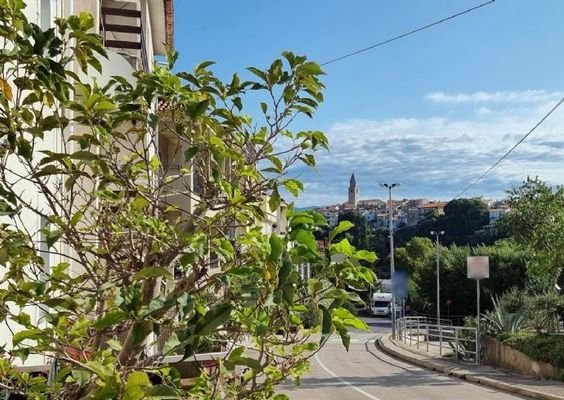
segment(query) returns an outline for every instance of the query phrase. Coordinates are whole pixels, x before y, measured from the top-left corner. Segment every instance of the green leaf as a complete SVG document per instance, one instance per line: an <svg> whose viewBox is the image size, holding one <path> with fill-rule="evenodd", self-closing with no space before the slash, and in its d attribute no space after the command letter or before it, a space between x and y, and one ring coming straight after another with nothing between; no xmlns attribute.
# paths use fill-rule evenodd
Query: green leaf
<svg viewBox="0 0 564 400"><path fill-rule="evenodd" d="M123 346L122 347L122 343L117 340L113 339L110 339L106 341L106 344L111 348L116 351L121 351Z"/></svg>
<svg viewBox="0 0 564 400"><path fill-rule="evenodd" d="M275 186L270 196L269 201L269 207L272 212L276 211L279 207L281 203L281 198L277 186Z"/></svg>
<svg viewBox="0 0 564 400"><path fill-rule="evenodd" d="M345 329L339 329L338 332L341 338L342 343L346 350L349 351L351 337Z"/></svg>
<svg viewBox="0 0 564 400"><path fill-rule="evenodd" d="M145 391L145 399L150 400L180 400L185 398L178 394L176 390L171 387L162 384L153 386Z"/></svg>
<svg viewBox="0 0 564 400"><path fill-rule="evenodd" d="M90 161L98 159L98 155L95 154L89 151L78 151L70 155L70 158L73 159L81 161Z"/></svg>
<svg viewBox="0 0 564 400"><path fill-rule="evenodd" d="M138 195L137 195L133 201L132 204L133 207L138 210L142 210L148 207L150 203L144 196Z"/></svg>
<svg viewBox="0 0 564 400"><path fill-rule="evenodd" d="M288 179L282 182L285 188L296 197L299 196L300 191L304 191L304 187L303 183L297 180L293 179Z"/></svg>
<svg viewBox="0 0 564 400"><path fill-rule="evenodd" d="M292 240L296 241L297 243L306 247L310 251L317 254L317 243L315 237L311 231L304 229L296 229L292 231L290 236Z"/></svg>
<svg viewBox="0 0 564 400"><path fill-rule="evenodd" d="M284 255L281 268L279 269L278 278L279 286L283 285L285 284L293 269L293 264L289 255L288 252L285 252Z"/></svg>
<svg viewBox="0 0 564 400"><path fill-rule="evenodd" d="M154 172L158 171L161 165L161 163L158 155L153 155L151 158L149 165L150 170Z"/></svg>
<svg viewBox="0 0 564 400"><path fill-rule="evenodd" d="M144 372L140 371L133 371L128 377L126 386L128 387L135 386L147 386L151 383L150 382L148 375Z"/></svg>
<svg viewBox="0 0 564 400"><path fill-rule="evenodd" d="M206 111L210 103L210 101L206 99L206 100L201 101L194 104L191 104L188 108L189 113L190 117L195 118L199 117L201 115Z"/></svg>
<svg viewBox="0 0 564 400"><path fill-rule="evenodd" d="M354 257L359 260L365 260L371 263L375 262L377 259L376 253L365 250L360 250L355 253Z"/></svg>
<svg viewBox="0 0 564 400"><path fill-rule="evenodd" d="M70 223L70 225L74 227L75 226L81 221L83 217L83 213L79 211L77 211L72 217Z"/></svg>
<svg viewBox="0 0 564 400"><path fill-rule="evenodd" d="M132 329L133 339L133 343L134 345L138 345L144 342L145 338L147 337L147 333L145 329L144 324L141 322L137 322L133 325Z"/></svg>
<svg viewBox="0 0 564 400"><path fill-rule="evenodd" d="M176 332L173 332L170 336L165 343L163 350L163 354L168 354L175 350L181 343Z"/></svg>
<svg viewBox="0 0 564 400"><path fill-rule="evenodd" d="M290 223L291 226L294 227L298 225L305 224L314 224L314 219L311 215L305 214L298 214L291 218Z"/></svg>
<svg viewBox="0 0 564 400"><path fill-rule="evenodd" d="M45 236L46 242L48 249L49 249L54 246L55 243L62 237L63 233L62 231L58 230L46 230L45 232Z"/></svg>
<svg viewBox="0 0 564 400"><path fill-rule="evenodd" d="M333 242L331 241L339 234L347 231L354 227L354 225L351 221L344 220L339 223L330 233L329 238L329 242Z"/></svg>
<svg viewBox="0 0 564 400"><path fill-rule="evenodd" d="M98 111L104 112L111 111L116 109L115 105L109 101L104 100L97 103L96 104L94 107L95 110Z"/></svg>
<svg viewBox="0 0 564 400"><path fill-rule="evenodd" d="M127 318L127 314L122 311L113 311L106 314L92 325L93 328L99 330L103 330L115 325L123 321Z"/></svg>
<svg viewBox="0 0 564 400"><path fill-rule="evenodd" d="M225 303L215 307L208 311L196 324L194 332L200 336L204 336L209 334L224 323L229 320L232 310L232 305Z"/></svg>
<svg viewBox="0 0 564 400"><path fill-rule="evenodd" d="M195 71L202 70L203 70L210 66L215 64L215 62L213 61L206 61L202 62L195 67Z"/></svg>
<svg viewBox="0 0 564 400"><path fill-rule="evenodd" d="M286 303L290 305L294 305L294 297L296 288L294 284L292 283L288 283L282 286L283 297Z"/></svg>
<svg viewBox="0 0 564 400"><path fill-rule="evenodd" d="M7 263L9 254L8 253L8 249L5 247L0 247L0 265L5 266Z"/></svg>
<svg viewBox="0 0 564 400"><path fill-rule="evenodd" d="M191 161L194 156L198 153L198 147L197 147L193 146L195 147L191 147L184 152L185 160L187 163Z"/></svg>
<svg viewBox="0 0 564 400"><path fill-rule="evenodd" d="M325 336L331 334L332 330L332 322L331 313L328 309L324 307L320 307L322 311L322 335Z"/></svg>
<svg viewBox="0 0 564 400"><path fill-rule="evenodd" d="M147 373L140 371L133 371L128 377L125 389L125 393L124 400L142 400L145 396L145 389L150 385L150 381Z"/></svg>
<svg viewBox="0 0 564 400"><path fill-rule="evenodd" d="M239 365L246 366L254 370L261 371L263 369L261 364L258 360L248 357L241 357L236 360L236 365Z"/></svg>
<svg viewBox="0 0 564 400"><path fill-rule="evenodd" d="M18 155L19 155L28 160L30 160L32 155L32 147L29 141L22 137L19 137L17 143Z"/></svg>
<svg viewBox="0 0 564 400"><path fill-rule="evenodd" d="M274 233L270 234L269 242L271 250L269 257L269 260L273 262L277 261L282 253L283 247L282 241L278 235Z"/></svg>
<svg viewBox="0 0 564 400"><path fill-rule="evenodd" d="M338 322L345 326L355 328L355 329L366 330L368 329L368 325L362 320L352 314L351 312L344 308L338 308L333 311L333 319Z"/></svg>
<svg viewBox="0 0 564 400"><path fill-rule="evenodd" d="M350 242L345 238L339 242L330 246L330 250L332 255L339 254L341 254L345 256L352 256L354 249Z"/></svg>
<svg viewBox="0 0 564 400"><path fill-rule="evenodd" d="M137 281L152 278L163 277L168 279L172 279L172 275L170 271L163 267L157 267L152 266L148 267L145 267L139 271L134 274L133 279Z"/></svg>
<svg viewBox="0 0 564 400"><path fill-rule="evenodd" d="M92 375L90 371L85 370L81 369L75 369L77 370L72 370L71 374L73 379L76 381L79 386L79 387L83 387L88 384L90 380Z"/></svg>
<svg viewBox="0 0 564 400"><path fill-rule="evenodd" d="M28 329L15 333L12 338L12 342L14 346L16 346L25 340L37 340L42 338L46 335L45 334L41 329Z"/></svg>
<svg viewBox="0 0 564 400"><path fill-rule="evenodd" d="M312 75L320 75L324 74L324 73L321 68L317 63L313 62L306 62L300 66L299 69L308 73Z"/></svg>
<svg viewBox="0 0 564 400"><path fill-rule="evenodd" d="M255 67L248 67L247 70L249 71L266 82L267 80L266 74L261 70Z"/></svg>

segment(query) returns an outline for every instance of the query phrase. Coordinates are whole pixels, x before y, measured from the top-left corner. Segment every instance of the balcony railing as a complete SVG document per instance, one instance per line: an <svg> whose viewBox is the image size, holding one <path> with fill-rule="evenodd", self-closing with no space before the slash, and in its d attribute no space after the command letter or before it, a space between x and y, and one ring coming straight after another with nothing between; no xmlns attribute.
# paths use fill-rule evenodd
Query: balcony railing
<svg viewBox="0 0 564 400"><path fill-rule="evenodd" d="M104 5L101 8L100 31L106 47L112 49L126 58L135 70L149 71L149 60L147 50L146 36L144 26L143 13L139 10L127 8L119 8L114 6ZM102 4L108 4L107 2Z"/></svg>
<svg viewBox="0 0 564 400"><path fill-rule="evenodd" d="M167 168L166 173L162 176L162 180L166 178L171 181L164 186L171 190L166 192L168 195L172 195L180 193L187 193L189 192L199 196L203 195L205 188L205 179L198 173L190 174L180 174L181 165L172 165Z"/></svg>

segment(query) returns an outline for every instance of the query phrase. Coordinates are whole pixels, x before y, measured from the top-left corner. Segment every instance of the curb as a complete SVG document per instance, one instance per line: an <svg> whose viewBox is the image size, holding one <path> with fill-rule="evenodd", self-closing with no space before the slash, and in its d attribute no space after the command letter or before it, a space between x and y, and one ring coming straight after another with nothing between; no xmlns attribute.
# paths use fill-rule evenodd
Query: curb
<svg viewBox="0 0 564 400"><path fill-rule="evenodd" d="M388 347L383 344L382 337L378 337L375 342L377 348L384 353L390 356L420 367L441 373L445 375L455 377L466 381L500 390L509 393L540 400L564 400L564 397L537 391L530 389L513 385L489 378L481 377L477 375L473 374L469 371L458 367L448 367L440 365L403 354Z"/></svg>

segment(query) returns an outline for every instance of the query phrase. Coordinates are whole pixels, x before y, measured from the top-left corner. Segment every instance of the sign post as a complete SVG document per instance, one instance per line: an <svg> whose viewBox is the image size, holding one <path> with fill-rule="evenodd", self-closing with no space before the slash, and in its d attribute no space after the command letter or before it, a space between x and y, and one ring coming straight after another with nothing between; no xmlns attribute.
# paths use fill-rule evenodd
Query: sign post
<svg viewBox="0 0 564 400"><path fill-rule="evenodd" d="M480 364L480 355L481 350L480 346L481 336L480 324L481 326L480 315L480 279L489 278L489 256L467 256L467 277L470 279L475 279L477 284L477 323L476 346L476 363Z"/></svg>
<svg viewBox="0 0 564 400"><path fill-rule="evenodd" d="M405 301L408 295L408 280L407 271L403 270L395 270L392 275L392 311L393 315L392 322L394 324L396 320L397 315L396 314L399 308L400 318L403 312ZM399 300L399 307L394 307L397 305L393 303L397 301ZM401 333L397 335L399 339L402 335Z"/></svg>

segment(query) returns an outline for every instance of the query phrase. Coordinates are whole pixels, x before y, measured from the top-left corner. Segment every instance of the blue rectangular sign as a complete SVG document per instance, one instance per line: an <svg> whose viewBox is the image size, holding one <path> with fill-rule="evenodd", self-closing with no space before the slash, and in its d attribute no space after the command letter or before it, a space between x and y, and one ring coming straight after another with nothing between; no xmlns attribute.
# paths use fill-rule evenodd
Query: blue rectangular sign
<svg viewBox="0 0 564 400"><path fill-rule="evenodd" d="M395 271L392 275L392 292L395 298L403 299L407 299L408 293L408 278L407 271L401 270Z"/></svg>

